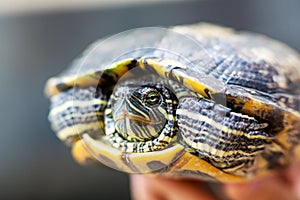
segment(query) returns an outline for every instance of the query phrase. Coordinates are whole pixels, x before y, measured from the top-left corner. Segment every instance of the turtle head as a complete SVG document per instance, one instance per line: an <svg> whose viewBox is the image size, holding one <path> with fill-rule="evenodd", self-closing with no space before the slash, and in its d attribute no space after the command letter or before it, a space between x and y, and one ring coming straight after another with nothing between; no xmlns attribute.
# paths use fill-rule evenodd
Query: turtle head
<svg viewBox="0 0 300 200"><path fill-rule="evenodd" d="M164 127L167 119L167 106L165 101L168 97L165 92L166 88L160 84L148 82L129 82L127 81L116 87L111 97L111 101L112 117L115 124L115 129L121 136L129 141L143 141L150 140L158 136L161 131Z"/></svg>

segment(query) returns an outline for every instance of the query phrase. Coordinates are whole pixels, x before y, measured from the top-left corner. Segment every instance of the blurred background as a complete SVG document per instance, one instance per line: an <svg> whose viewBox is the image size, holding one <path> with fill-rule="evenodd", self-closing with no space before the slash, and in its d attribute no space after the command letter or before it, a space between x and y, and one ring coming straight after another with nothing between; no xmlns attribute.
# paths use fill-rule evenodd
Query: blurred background
<svg viewBox="0 0 300 200"><path fill-rule="evenodd" d="M265 34L284 42L300 52L300 0L229 0L225 1L207 0L196 1L164 0L147 1L139 0L122 1L112 0L98 0L94 1L66 0L41 1L35 0L0 0L0 130L1 134L0 143L0 199L102 199L130 199L128 175L106 168L88 168L77 165L71 158L70 149L66 147L56 138L49 125L47 117L49 103L43 93L43 88L47 78L60 72L93 41L101 37L138 27L153 26L165 26L179 24L186 24L204 21L227 25L239 29L245 29Z"/></svg>

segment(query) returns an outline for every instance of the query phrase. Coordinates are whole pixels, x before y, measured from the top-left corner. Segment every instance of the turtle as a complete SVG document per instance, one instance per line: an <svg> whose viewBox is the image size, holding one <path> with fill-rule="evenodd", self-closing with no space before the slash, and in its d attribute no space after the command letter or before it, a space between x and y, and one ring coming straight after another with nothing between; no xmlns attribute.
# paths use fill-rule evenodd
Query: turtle
<svg viewBox="0 0 300 200"><path fill-rule="evenodd" d="M60 140L72 147L72 155L80 164L101 163L115 169L129 173L135 173L183 178L191 178L224 183L245 181L264 176L276 170L285 168L299 158L300 128L300 69L300 57L297 52L283 43L260 34L202 22L196 24L172 26L168 28L156 27L148 27L131 30L96 41L64 72L48 80L44 90L51 103L49 117L52 128Z"/></svg>

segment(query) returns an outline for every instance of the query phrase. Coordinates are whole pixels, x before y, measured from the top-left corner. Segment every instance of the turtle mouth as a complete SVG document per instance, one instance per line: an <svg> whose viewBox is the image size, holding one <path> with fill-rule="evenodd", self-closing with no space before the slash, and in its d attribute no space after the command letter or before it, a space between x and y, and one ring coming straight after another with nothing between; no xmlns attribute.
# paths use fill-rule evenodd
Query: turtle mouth
<svg viewBox="0 0 300 200"><path fill-rule="evenodd" d="M127 119L128 119L137 124L148 125L154 125L162 123L159 121L148 119L144 117L127 112L123 112L121 115L114 117L114 119L117 123L119 121L123 121Z"/></svg>

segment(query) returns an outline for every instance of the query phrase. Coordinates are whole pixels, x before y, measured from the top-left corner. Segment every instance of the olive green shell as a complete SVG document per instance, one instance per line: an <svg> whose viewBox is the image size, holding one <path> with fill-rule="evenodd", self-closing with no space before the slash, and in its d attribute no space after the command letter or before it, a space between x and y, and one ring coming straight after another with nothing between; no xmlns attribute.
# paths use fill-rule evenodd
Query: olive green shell
<svg viewBox="0 0 300 200"><path fill-rule="evenodd" d="M47 83L45 91L52 103L49 118L60 139L72 146L74 158L83 164L92 160L96 160L116 169L131 173L155 174L179 177L189 177L222 182L235 182L261 176L275 169L287 166L299 157L300 119L299 81L300 75L300 57L298 53L282 43L262 35L204 23L191 25L176 26L169 29L159 28L149 28L137 29L119 34L107 39L100 40L91 45L80 58L74 61L70 68L58 76L50 79ZM228 105L232 109L268 124L267 132L268 140L262 151L256 155L248 170L240 171L233 168L229 170L223 169L221 163L217 164L196 155L192 148L182 144L181 138L167 147L153 152L137 153L123 152L111 145L105 136L95 137L95 133L105 126L103 121L91 124L80 121L80 127L71 123L63 132L58 126L53 113L67 107L59 96L67 94L71 89L73 97L65 101L72 101L81 88L95 88L110 83L103 81L102 75L112 73L117 81L125 72L130 71L133 60L142 70L145 63L150 66L159 76L167 79L171 78L185 86L188 90L199 94L212 101ZM177 73L168 71L168 60L173 65L178 65L181 70ZM90 127L92 133L79 135L75 132Z"/></svg>

